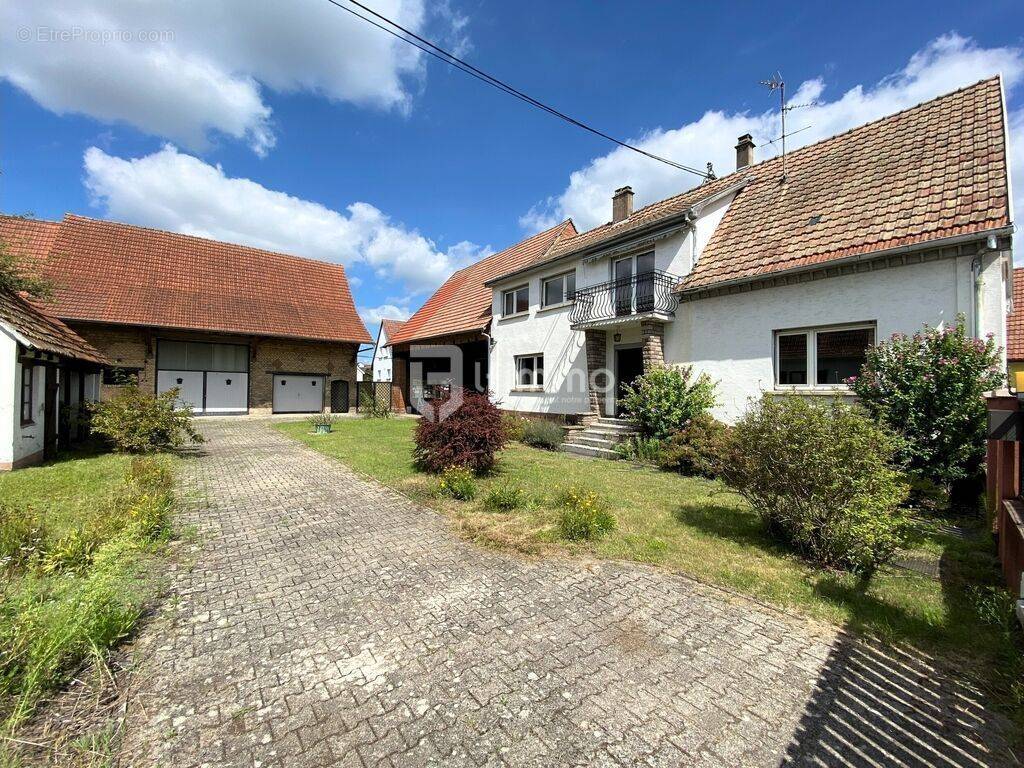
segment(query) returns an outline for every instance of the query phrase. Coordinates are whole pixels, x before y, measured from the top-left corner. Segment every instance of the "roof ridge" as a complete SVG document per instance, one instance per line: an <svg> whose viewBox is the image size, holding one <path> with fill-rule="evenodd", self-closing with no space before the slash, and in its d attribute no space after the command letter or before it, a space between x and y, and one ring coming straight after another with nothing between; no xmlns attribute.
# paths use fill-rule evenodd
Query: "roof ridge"
<svg viewBox="0 0 1024 768"><path fill-rule="evenodd" d="M999 73L933 97L900 110L882 116L870 121L853 126L844 131L822 138L812 143L802 146L787 153L787 159L792 160L794 156L800 155L820 145L843 137L934 104L934 103L993 81L1001 82L1003 76ZM781 155L776 155L743 168L737 169L706 183L697 184L671 196L652 202L634 211L629 218L633 217L648 209L688 195L704 186L719 182L741 174L745 174L781 160ZM610 221L593 227L590 231L611 224Z"/></svg>
<svg viewBox="0 0 1024 768"><path fill-rule="evenodd" d="M115 227L146 232L151 232L166 236L182 238L219 245L245 249L260 254L296 260L306 263L310 262L325 265L331 268L340 269L345 274L344 264L311 257L302 256L292 253L261 248L245 244L185 233L175 232L169 230L86 216L70 212L65 212L62 222L52 222L62 225L70 220L80 220Z"/></svg>

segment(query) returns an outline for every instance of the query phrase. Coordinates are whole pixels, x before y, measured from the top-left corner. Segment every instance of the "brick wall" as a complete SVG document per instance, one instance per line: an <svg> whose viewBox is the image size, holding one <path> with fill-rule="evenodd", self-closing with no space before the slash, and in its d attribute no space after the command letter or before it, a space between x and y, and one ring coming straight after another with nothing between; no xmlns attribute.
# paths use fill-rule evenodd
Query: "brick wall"
<svg viewBox="0 0 1024 768"><path fill-rule="evenodd" d="M250 382L249 407L251 411L269 411L272 406L274 372L325 374L329 377L325 395L329 398L330 382L336 380L348 381L350 405L355 406L355 367L358 344L320 342L272 338L170 331L123 326L114 326L71 322L72 328L107 356L115 366L140 368L139 385L143 391L154 392L156 385L156 361L157 339L246 344L250 349ZM101 388L101 399L109 399L121 388L104 384Z"/></svg>

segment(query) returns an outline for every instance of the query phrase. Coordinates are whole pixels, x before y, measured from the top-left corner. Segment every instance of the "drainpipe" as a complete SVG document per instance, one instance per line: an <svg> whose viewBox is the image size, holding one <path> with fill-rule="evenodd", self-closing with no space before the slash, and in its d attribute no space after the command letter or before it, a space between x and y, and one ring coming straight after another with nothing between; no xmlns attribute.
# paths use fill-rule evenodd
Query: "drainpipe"
<svg viewBox="0 0 1024 768"><path fill-rule="evenodd" d="M981 278L981 255L977 255L971 262L972 288L972 337L981 338L981 323L980 318L982 307L982 292L983 282Z"/></svg>

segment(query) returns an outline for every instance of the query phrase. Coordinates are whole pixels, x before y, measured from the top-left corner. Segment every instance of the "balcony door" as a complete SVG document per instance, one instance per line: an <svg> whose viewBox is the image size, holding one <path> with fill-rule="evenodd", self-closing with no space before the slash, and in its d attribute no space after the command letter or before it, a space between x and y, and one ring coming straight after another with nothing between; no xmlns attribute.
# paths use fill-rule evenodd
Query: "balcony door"
<svg viewBox="0 0 1024 768"><path fill-rule="evenodd" d="M655 254L651 252L636 256L636 312L640 313L654 311L654 284Z"/></svg>
<svg viewBox="0 0 1024 768"><path fill-rule="evenodd" d="M633 275L633 257L628 257L614 262L613 269L615 312L616 316L632 315Z"/></svg>
<svg viewBox="0 0 1024 768"><path fill-rule="evenodd" d="M654 311L654 290L655 254L651 252L616 260L613 265L615 316Z"/></svg>

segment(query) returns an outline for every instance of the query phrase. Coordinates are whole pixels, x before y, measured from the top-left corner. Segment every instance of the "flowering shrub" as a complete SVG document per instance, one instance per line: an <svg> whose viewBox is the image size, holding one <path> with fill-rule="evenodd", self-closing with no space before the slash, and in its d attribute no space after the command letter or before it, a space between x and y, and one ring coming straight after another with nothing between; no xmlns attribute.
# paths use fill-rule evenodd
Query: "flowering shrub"
<svg viewBox="0 0 1024 768"><path fill-rule="evenodd" d="M662 367L653 369L640 376L631 384L623 387L625 394L621 402L628 416L637 426L645 437L665 440L688 423L692 419L704 413L716 404L715 384L705 373L693 379L692 367L687 366L679 368Z"/></svg>
<svg viewBox="0 0 1024 768"><path fill-rule="evenodd" d="M985 456L986 406L981 393L1004 386L1005 378L999 352L991 337L981 340L969 337L961 315L955 327L940 329L927 326L912 336L898 334L869 349L861 374L848 380L851 389L874 417L906 438L901 456L910 469L937 483L947 484L977 476Z"/></svg>
<svg viewBox="0 0 1024 768"><path fill-rule="evenodd" d="M495 453L503 447L506 441L501 411L485 395L477 392L456 390L446 398L431 401L428 405L428 412L420 419L416 429L414 457L418 467L426 472L439 473L453 466L463 467L478 473L491 469L495 460ZM448 413L456 401L459 405Z"/></svg>
<svg viewBox="0 0 1024 768"><path fill-rule="evenodd" d="M616 524L615 518L608 510L603 501L596 492L586 490L577 486L573 486L559 493L556 503L563 509L559 521L560 532L563 538L574 541L594 539L614 529Z"/></svg>
<svg viewBox="0 0 1024 768"><path fill-rule="evenodd" d="M908 490L894 461L900 448L901 438L860 409L839 402L820 403L797 397L764 396L735 426L731 460L722 467L723 478L751 504L774 536L806 558L823 566L844 568L856 572L868 572L890 559L906 539L907 523L902 505Z"/></svg>
<svg viewBox="0 0 1024 768"><path fill-rule="evenodd" d="M442 495L464 501L472 500L476 495L476 486L471 471L463 467L453 466L443 471L437 491Z"/></svg>
<svg viewBox="0 0 1024 768"><path fill-rule="evenodd" d="M485 500L485 505L487 509L498 512L511 512L526 505L527 501L525 493L516 485L508 481L491 489Z"/></svg>

